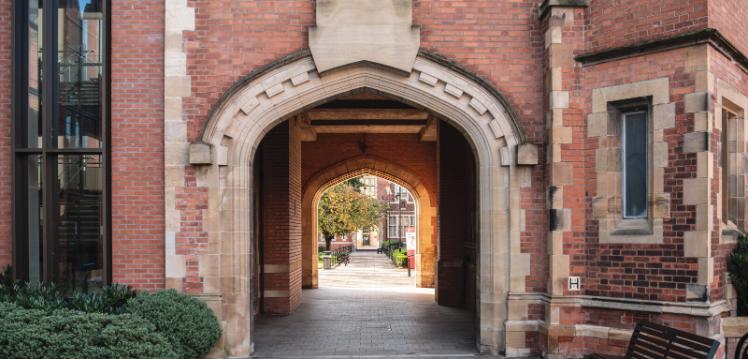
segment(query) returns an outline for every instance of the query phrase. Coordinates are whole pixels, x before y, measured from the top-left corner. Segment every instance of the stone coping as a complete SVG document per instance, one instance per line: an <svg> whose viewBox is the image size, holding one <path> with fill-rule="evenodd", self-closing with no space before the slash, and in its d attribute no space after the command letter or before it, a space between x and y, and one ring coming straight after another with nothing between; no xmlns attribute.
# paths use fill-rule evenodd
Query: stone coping
<svg viewBox="0 0 748 359"><path fill-rule="evenodd" d="M676 314L700 317L712 317L730 311L730 307L726 301L722 300L710 303L706 302L679 302L657 301L623 298L619 298L596 296L552 296L542 293L534 294L536 293L518 294L514 293L509 295L509 301L513 300L538 301L550 304L570 305L591 308L611 309L616 310Z"/></svg>
<svg viewBox="0 0 748 359"><path fill-rule="evenodd" d="M748 56L741 51L721 34L717 29L711 28L703 29L678 35L663 39L652 40L641 42L637 44L617 47L595 52L585 53L575 57L575 60L580 62L585 65L590 65L613 61L642 55L687 47L703 44L710 44L714 46L722 52L731 57L741 66L744 71L748 72Z"/></svg>

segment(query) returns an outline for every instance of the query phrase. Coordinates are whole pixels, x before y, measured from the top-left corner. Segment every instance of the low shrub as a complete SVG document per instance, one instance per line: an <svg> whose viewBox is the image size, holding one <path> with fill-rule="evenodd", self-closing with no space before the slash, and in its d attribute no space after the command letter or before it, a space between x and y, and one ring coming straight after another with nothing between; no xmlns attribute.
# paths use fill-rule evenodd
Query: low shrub
<svg viewBox="0 0 748 359"><path fill-rule="evenodd" d="M741 236L738 240L738 244L731 254L728 261L728 268L733 287L734 287L737 293L738 303L737 307L738 315L743 316L748 315L748 238Z"/></svg>
<svg viewBox="0 0 748 359"><path fill-rule="evenodd" d="M406 266L407 256L407 251L403 249L396 249L398 250L394 250L392 256L392 260L395 265L399 267L404 267Z"/></svg>
<svg viewBox="0 0 748 359"><path fill-rule="evenodd" d="M179 358L167 339L162 336L150 322L136 316L126 314L116 315L97 313L88 313L63 309L48 311L37 309L25 309L14 304L5 302L0 304L0 358L82 358Z"/></svg>
<svg viewBox="0 0 748 359"><path fill-rule="evenodd" d="M53 283L33 283L23 282L13 279L10 267L6 267L0 275L0 302L11 302L23 308L30 309L39 309L49 311L60 309L66 309L113 314L120 314L128 300L136 296L136 292L126 285L115 284L101 288L97 288L86 291L76 290L71 293L67 294Z"/></svg>
<svg viewBox="0 0 748 359"><path fill-rule="evenodd" d="M208 353L221 336L220 324L210 309L205 303L200 300L173 290L166 290L153 293L141 293L137 297L130 299L125 307L125 312L139 316L151 322L171 343L175 351L180 358L195 358Z"/></svg>

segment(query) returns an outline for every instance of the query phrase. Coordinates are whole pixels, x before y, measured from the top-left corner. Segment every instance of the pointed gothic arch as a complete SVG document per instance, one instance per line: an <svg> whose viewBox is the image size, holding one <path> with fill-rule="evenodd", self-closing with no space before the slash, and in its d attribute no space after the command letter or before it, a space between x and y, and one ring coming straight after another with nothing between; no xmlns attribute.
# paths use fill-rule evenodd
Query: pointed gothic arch
<svg viewBox="0 0 748 359"><path fill-rule="evenodd" d="M303 253L313 253L310 257L304 259L316 258L317 208L323 193L333 186L346 180L366 174L372 175L389 180L407 189L413 197L416 203L416 211L418 220L416 224L418 242L416 252L416 286L430 287L434 285L436 250L436 244L434 226L437 209L432 196L436 195L429 192L418 176L406 168L370 155L361 155L340 162L317 172L308 180L302 191L302 247L309 246ZM303 282L311 282L311 287L316 287L316 263L303 263ZM306 277L311 274L311 278Z"/></svg>
<svg viewBox="0 0 748 359"><path fill-rule="evenodd" d="M258 70L236 83L211 111L200 141L189 147L189 163L200 167L197 180L208 188L208 207L204 225L209 237L209 245L218 249L219 284L211 288L214 301L212 305L224 325L223 349L230 356L249 355L252 343L251 320L251 236L254 230L251 219L252 171L254 154L264 135L277 124L330 98L363 88L372 89L424 109L449 122L461 131L473 148L477 163L478 195L478 298L477 315L479 332L477 336L479 351L496 353L505 350L507 338L507 315L510 292L524 293L524 277L530 273L527 257L520 254L519 239L522 212L519 207L519 184L517 165L518 151L532 153L537 160L536 148L527 144L515 115L504 98L484 81L440 57L421 51L409 73L366 62L356 63L319 74L308 51L302 51ZM166 218L178 217L179 212L175 205L167 203ZM178 150L167 147L166 157L177 155ZM167 181L167 192L177 185Z"/></svg>

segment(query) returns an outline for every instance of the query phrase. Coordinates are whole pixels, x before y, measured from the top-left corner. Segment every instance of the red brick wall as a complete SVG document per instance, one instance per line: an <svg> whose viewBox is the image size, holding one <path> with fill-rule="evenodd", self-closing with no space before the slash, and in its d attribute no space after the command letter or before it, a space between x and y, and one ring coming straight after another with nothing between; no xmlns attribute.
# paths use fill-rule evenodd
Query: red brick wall
<svg viewBox="0 0 748 359"><path fill-rule="evenodd" d="M647 321L661 324L681 330L702 335L708 335L700 332L701 328L692 317L681 315L639 312L597 308L583 308L567 307L560 310L561 325L572 325L576 323L584 323L597 326L619 328L633 330L637 323ZM592 353L599 353L614 356L624 356L629 340L617 340L589 337L576 337L568 334L559 336L556 340L550 343L555 352L568 357L579 357Z"/></svg>
<svg viewBox="0 0 748 359"><path fill-rule="evenodd" d="M207 209L208 191L206 187L197 185L197 170L193 167L185 167L185 178L183 186L176 188L175 195L176 207L180 215L180 227L175 236L175 247L176 255L185 255L185 276L182 280L182 288L185 292L195 294L203 293L203 279L199 273L198 257L202 249L207 247L208 241L208 233L203 230L203 212Z"/></svg>
<svg viewBox="0 0 748 359"><path fill-rule="evenodd" d="M543 34L539 29L538 14L537 10L540 0L523 0L505 1L483 0L461 1L421 0L414 1L413 22L421 27L421 48L444 55L489 81L500 92L506 97L520 118L525 132L531 142L541 142L544 138L544 117L542 105L542 74L538 69L542 66Z"/></svg>
<svg viewBox="0 0 748 359"><path fill-rule="evenodd" d="M289 314L300 304L302 287L301 276L301 175L300 167L301 149L298 131L286 121L269 132L262 142L263 212L263 222L262 265L288 266L289 270L263 274L263 291L289 291L289 297L264 297L263 302L263 310L268 313L279 314Z"/></svg>
<svg viewBox="0 0 748 359"><path fill-rule="evenodd" d="M664 181L664 191L671 194L671 217L664 219L664 244L641 245L605 244L598 243L598 222L591 217L591 201L596 195L595 150L597 146L597 139L585 139L588 166L584 172L579 173L579 180L587 183L585 200L588 213L585 232L566 243L572 255L571 266L584 270L580 274L587 276L584 285L586 294L626 298L671 301L685 301L686 283L696 283L698 272L697 258L683 258L683 232L693 230L695 223L695 206L682 205L683 179L696 177L696 155L682 153L682 134L693 130L693 115L684 114L683 94L695 92L694 74L686 72L687 50L681 49L586 67L582 70L581 88L570 95L585 115L591 111L591 89L664 77L670 78L671 100L676 103L676 127L664 130L664 137L669 145L669 166L665 168Z"/></svg>
<svg viewBox="0 0 748 359"><path fill-rule="evenodd" d="M744 0L709 0L709 26L718 29L721 33L724 36L745 54L748 54L748 20L748 8Z"/></svg>
<svg viewBox="0 0 748 359"><path fill-rule="evenodd" d="M748 96L748 74L735 67L734 63L720 52L714 49L710 49L710 72L714 75L715 79L720 80L738 91L744 96ZM733 244L720 244L715 237L712 244L712 254L714 257L714 281L710 292L712 299L720 299L724 297L725 286L725 279L724 275L727 269L727 259L734 246ZM713 104L717 104L720 89L718 88L712 99ZM715 167L715 175L721 175L721 171ZM748 109L743 109L747 115ZM748 43L745 39L742 43ZM714 183L718 187L720 183ZM748 9L742 9L747 11L748 13Z"/></svg>
<svg viewBox="0 0 748 359"><path fill-rule="evenodd" d="M643 42L666 38L681 34L707 28L707 0L593 0L588 8L587 27L586 37L587 41L586 51L596 51L621 46L632 45Z"/></svg>
<svg viewBox="0 0 748 359"><path fill-rule="evenodd" d="M532 169L531 177L532 183L531 187L521 189L521 207L525 212L525 229L520 235L520 249L522 253L530 253L530 273L525 279L526 292L543 293L547 291L548 283L548 240L537 240L540 238L545 239L549 229L547 206L547 189L545 181L545 172L543 166L536 166ZM529 320L543 320L545 316L544 307L540 305L538 310L529 312ZM539 163L545 163L544 155L545 151L542 145L538 151L540 158Z"/></svg>
<svg viewBox="0 0 748 359"><path fill-rule="evenodd" d="M4 149L0 153L0 268L12 263L11 217L11 170L12 166L11 145L11 88L12 84L11 73L11 16L12 0L2 0L0 4L0 130L0 148Z"/></svg>
<svg viewBox="0 0 748 359"><path fill-rule="evenodd" d="M192 76L192 96L184 99L183 103L186 119L189 123L188 136L190 140L197 140L201 133L208 111L234 82L261 66L268 64L284 56L307 47L307 28L314 24L314 1L306 0L262 0L250 1L236 0L204 1L188 0L188 6L196 8L195 31L184 32L184 48L188 53L187 64L188 75Z"/></svg>
<svg viewBox="0 0 748 359"><path fill-rule="evenodd" d="M112 208L112 252L113 280L140 288L156 289L164 287L164 248L163 83L164 2L152 0L112 0L112 35L111 124Z"/></svg>

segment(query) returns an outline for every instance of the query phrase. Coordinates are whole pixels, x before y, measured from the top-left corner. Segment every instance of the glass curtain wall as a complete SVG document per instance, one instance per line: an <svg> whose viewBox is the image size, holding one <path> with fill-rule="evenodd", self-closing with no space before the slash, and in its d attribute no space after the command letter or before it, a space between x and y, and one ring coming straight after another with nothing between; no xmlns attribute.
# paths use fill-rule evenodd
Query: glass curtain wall
<svg viewBox="0 0 748 359"><path fill-rule="evenodd" d="M108 104L106 66L107 33L106 0L30 0L15 3L14 79L14 220L15 251L14 256L14 272L18 278L33 281L52 281L67 289L97 287L109 282L108 208L107 142Z"/></svg>

